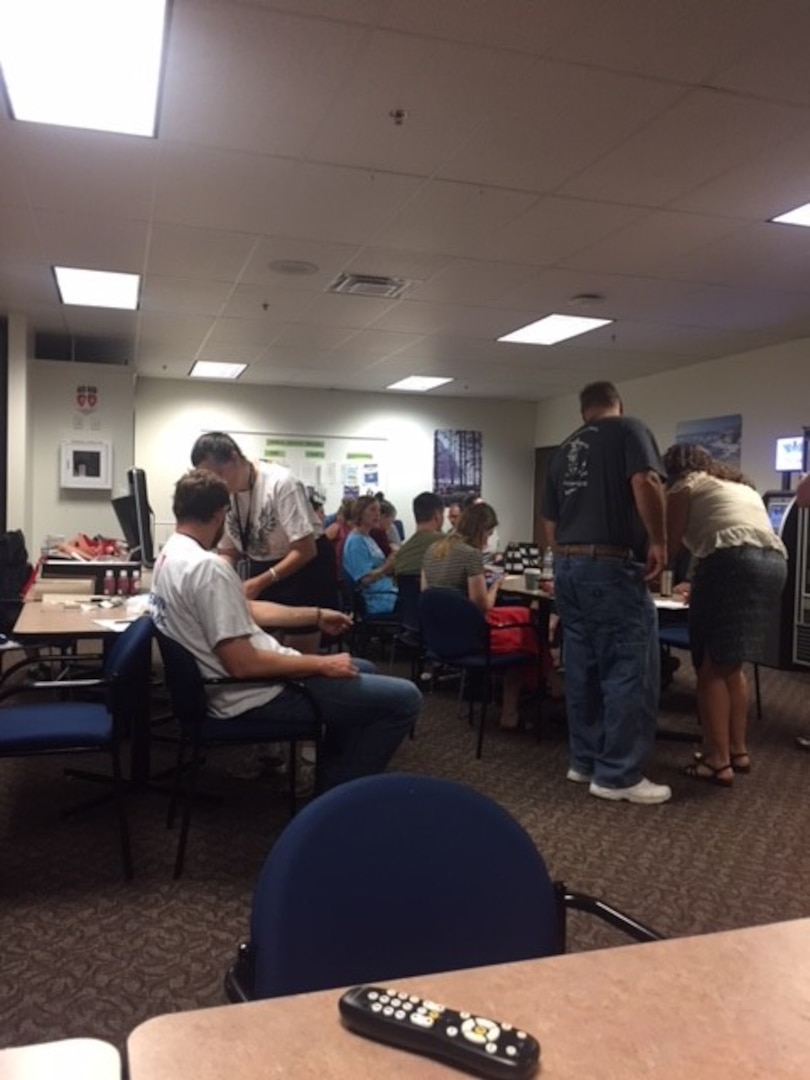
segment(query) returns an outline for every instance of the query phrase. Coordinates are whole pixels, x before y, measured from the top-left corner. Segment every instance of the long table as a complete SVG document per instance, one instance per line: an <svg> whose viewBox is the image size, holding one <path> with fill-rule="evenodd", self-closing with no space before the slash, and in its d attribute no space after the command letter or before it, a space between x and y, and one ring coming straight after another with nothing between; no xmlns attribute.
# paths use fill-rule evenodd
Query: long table
<svg viewBox="0 0 810 1080"><path fill-rule="evenodd" d="M541 1042L542 1077L552 1080L805 1080L810 1076L810 918L754 928L392 981L391 985L454 1007L522 1027ZM460 1075L447 1067L361 1038L343 1028L338 1017L338 990L155 1017L136 1028L128 1040L129 1080L219 1080L226 1075L248 1080L288 1077L298 1080L347 1080L359 1077L436 1078Z"/></svg>

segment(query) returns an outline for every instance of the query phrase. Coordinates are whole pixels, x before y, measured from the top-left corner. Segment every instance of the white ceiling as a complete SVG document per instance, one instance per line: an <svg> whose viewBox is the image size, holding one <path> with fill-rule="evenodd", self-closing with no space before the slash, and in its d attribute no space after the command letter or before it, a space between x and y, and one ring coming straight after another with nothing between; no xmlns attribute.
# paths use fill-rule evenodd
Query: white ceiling
<svg viewBox="0 0 810 1080"><path fill-rule="evenodd" d="M0 312L23 312L33 332L70 336L74 358L125 361L143 376L185 377L195 359L244 361L246 383L378 391L408 374L438 374L457 380L432 393L535 400L574 391L591 378L629 379L810 334L810 230L767 224L767 218L810 199L810 4L798 0L173 0L157 139L151 140L14 122L0 114ZM142 273L141 310L132 313L59 306L52 264ZM615 318L615 324L554 348L497 343L494 338L553 311ZM324 288L343 270L413 280L399 301L330 294ZM320 268L311 276L284 276L269 268L275 260L306 260ZM579 294L600 294L602 300L573 303ZM399 108L408 114L400 126L389 115Z"/></svg>

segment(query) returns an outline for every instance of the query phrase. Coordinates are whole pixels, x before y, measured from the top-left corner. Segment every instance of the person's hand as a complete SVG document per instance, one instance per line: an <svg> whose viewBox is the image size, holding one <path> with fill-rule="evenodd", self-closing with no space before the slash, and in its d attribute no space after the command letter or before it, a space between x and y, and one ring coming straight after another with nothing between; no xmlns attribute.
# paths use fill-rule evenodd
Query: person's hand
<svg viewBox="0 0 810 1080"><path fill-rule="evenodd" d="M358 672L350 653L339 653L335 654L328 654L320 657L321 663L318 674L324 677L337 679L354 677Z"/></svg>
<svg viewBox="0 0 810 1080"><path fill-rule="evenodd" d="M691 590L691 583L683 581L677 584L673 587L673 596L680 598L685 602L689 601Z"/></svg>
<svg viewBox="0 0 810 1080"><path fill-rule="evenodd" d="M660 577L660 574L667 568L667 559L666 544L653 544L651 543L648 548L644 575L644 579L647 583Z"/></svg>
<svg viewBox="0 0 810 1080"><path fill-rule="evenodd" d="M244 595L247 600L257 600L264 589L258 578L252 578L243 582L243 591Z"/></svg>
<svg viewBox="0 0 810 1080"><path fill-rule="evenodd" d="M328 634L336 637L351 627L353 620L351 616L345 613L331 609L324 608L320 610L320 618L318 624L319 629Z"/></svg>

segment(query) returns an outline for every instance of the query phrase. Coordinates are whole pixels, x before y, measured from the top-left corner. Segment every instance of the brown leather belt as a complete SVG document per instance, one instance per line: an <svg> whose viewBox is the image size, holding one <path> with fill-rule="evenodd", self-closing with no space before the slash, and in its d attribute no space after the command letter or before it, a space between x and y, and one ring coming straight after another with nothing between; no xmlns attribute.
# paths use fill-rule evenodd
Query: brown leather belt
<svg viewBox="0 0 810 1080"><path fill-rule="evenodd" d="M632 550L626 547L597 544L559 544L555 550L555 555L566 556L582 556L594 558L611 558L632 559L634 555Z"/></svg>

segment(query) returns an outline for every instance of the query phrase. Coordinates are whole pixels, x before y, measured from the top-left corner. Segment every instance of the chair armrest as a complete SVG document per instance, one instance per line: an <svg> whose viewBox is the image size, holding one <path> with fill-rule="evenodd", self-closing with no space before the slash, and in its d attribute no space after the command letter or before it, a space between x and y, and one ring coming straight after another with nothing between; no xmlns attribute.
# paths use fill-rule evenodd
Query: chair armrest
<svg viewBox="0 0 810 1080"><path fill-rule="evenodd" d="M106 679L66 679L51 681L39 681L17 685L0 691L0 702L24 692L61 691L67 689L79 689L106 688L110 685Z"/></svg>
<svg viewBox="0 0 810 1080"><path fill-rule="evenodd" d="M648 942L666 940L666 936L635 919L631 916L593 896L568 890L563 883L559 882L554 884L557 894L566 908L582 911L595 916L639 942Z"/></svg>

